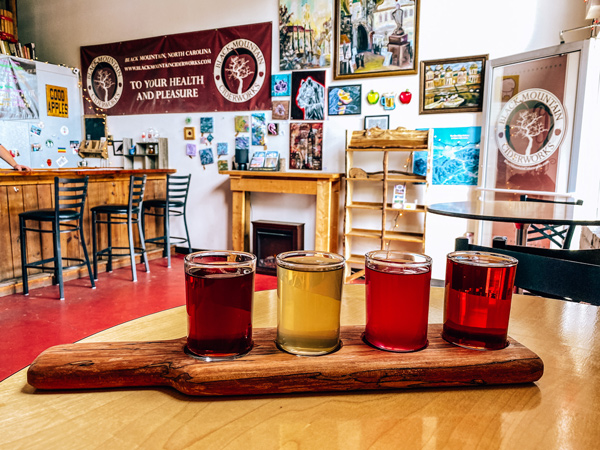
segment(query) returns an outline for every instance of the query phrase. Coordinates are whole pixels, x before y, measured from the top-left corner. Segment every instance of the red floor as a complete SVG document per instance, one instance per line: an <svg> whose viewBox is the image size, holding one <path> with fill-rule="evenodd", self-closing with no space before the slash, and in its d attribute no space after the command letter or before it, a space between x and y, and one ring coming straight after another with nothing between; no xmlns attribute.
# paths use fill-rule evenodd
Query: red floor
<svg viewBox="0 0 600 450"><path fill-rule="evenodd" d="M65 301L58 300L58 286L52 286L31 290L28 297L18 294L0 297L0 381L31 363L40 352L51 346L76 341L113 326L136 318L185 304L183 256L172 257L172 269L166 268L166 259L158 259L150 262L151 273L146 273L142 265L137 265L138 283L131 282L131 271L128 266L109 273L100 273L96 289L91 289L89 277L65 282ZM255 291L276 288L276 277L256 274Z"/></svg>

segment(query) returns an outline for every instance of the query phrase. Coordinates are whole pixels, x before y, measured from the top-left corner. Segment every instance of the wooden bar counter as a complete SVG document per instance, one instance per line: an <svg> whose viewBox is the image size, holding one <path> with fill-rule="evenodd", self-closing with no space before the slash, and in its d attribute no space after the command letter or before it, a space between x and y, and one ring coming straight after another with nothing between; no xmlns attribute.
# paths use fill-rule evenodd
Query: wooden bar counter
<svg viewBox="0 0 600 450"><path fill-rule="evenodd" d="M84 236L91 259L91 219L90 208L101 204L120 203L126 204L128 200L129 178L131 174L147 174L147 181L145 199L152 199L166 195L166 174L176 172L173 169L130 170L101 168L54 169L36 169L29 173L10 170L0 170L0 246L2 257L0 257L0 296L22 291L19 226L18 214L24 211L45 208L52 208L54 204L54 177L70 177L89 176L88 193L84 216ZM51 257L53 251L51 233L28 233L28 260L33 261ZM64 257L83 258L78 234L69 233L60 237ZM51 274L47 272L42 275L39 270L30 270L32 288L51 283ZM113 246L127 246L127 231L125 226L114 226L113 231ZM157 220L149 220L146 225L147 235L154 236L162 232L162 224ZM87 276L85 268L69 270L65 272L65 280L76 278L80 275ZM106 246L106 230L103 224L99 236L99 244L101 249Z"/></svg>
<svg viewBox="0 0 600 450"><path fill-rule="evenodd" d="M250 227L250 192L316 195L315 240L315 250L333 252L338 252L339 195L340 189L341 173L325 173L249 171L224 171L219 173L230 175L230 187L233 194L232 203L232 242L233 250L240 251L249 251Z"/></svg>

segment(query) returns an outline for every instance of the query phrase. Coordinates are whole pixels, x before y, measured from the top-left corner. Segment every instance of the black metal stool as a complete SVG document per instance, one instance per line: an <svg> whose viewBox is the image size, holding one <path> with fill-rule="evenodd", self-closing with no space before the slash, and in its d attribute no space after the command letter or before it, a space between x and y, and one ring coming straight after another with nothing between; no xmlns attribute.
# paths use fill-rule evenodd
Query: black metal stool
<svg viewBox="0 0 600 450"><path fill-rule="evenodd" d="M170 251L171 241L175 240L178 244L187 242L190 254L192 251L186 217L186 210L187 200L191 178L191 174L184 176L177 176L168 174L167 177L167 183L166 198L162 199L155 199L146 201L143 206L144 210L144 231L145 229L145 216L148 215L162 217L164 221L164 235L146 239L146 242L152 243L163 246L163 257L167 257L167 265L171 268L171 253ZM170 226L169 221L170 217L178 217L183 215L186 237L182 237L170 236Z"/></svg>
<svg viewBox="0 0 600 450"><path fill-rule="evenodd" d="M54 278L53 283L59 285L60 300L64 300L63 261L76 261L81 264L65 267L87 266L92 288L95 288L94 280L83 233L83 216L89 176L81 178L64 178L54 177L54 208L28 211L19 214L20 226L21 255L23 287L23 295L29 295L27 268L34 268L54 271ZM26 241L27 231L33 231L41 233L53 233L53 257L34 262L27 262L27 248ZM82 247L84 258L62 257L60 234L79 231L79 241ZM25 226L28 220L40 221L39 228L32 228ZM41 229L41 222L49 222L53 225L51 229Z"/></svg>
<svg viewBox="0 0 600 450"><path fill-rule="evenodd" d="M129 255L131 259L132 281L137 282L137 277L135 259L135 255L142 255L143 261L145 266L146 272L150 272L146 251L144 237L141 220L141 212L143 205L143 201L146 179L146 175L140 176L132 176L130 178L128 204L111 204L98 206L91 208L92 216L93 255L94 278L98 280L98 257L107 256L107 272L112 271L112 260L113 256L125 256L127 253L114 253L114 250L129 250ZM129 247L113 247L111 233L113 224L118 225L127 225L128 231L128 239ZM108 247L101 250L97 250L97 224L107 224L108 232ZM141 245L141 247L135 247L133 237L133 223L137 224ZM106 214L106 219L101 221L98 217L99 214Z"/></svg>

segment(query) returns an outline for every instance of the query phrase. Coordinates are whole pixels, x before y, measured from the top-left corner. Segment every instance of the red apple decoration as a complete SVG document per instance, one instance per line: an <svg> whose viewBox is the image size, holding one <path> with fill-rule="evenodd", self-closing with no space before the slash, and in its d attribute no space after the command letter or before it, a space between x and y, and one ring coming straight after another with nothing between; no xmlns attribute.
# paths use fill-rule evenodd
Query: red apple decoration
<svg viewBox="0 0 600 450"><path fill-rule="evenodd" d="M400 92L399 99L402 104L409 104L412 98L412 94L407 88L407 90L401 93Z"/></svg>

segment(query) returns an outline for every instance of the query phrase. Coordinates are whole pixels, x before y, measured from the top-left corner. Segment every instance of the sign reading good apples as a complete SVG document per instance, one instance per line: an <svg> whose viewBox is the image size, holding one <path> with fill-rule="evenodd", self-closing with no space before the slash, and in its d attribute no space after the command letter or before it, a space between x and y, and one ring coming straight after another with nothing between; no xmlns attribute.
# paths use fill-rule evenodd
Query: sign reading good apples
<svg viewBox="0 0 600 450"><path fill-rule="evenodd" d="M61 117L68 117L68 93L67 88L63 87L56 86L50 85L46 85L46 94L47 112L48 116Z"/></svg>
<svg viewBox="0 0 600 450"><path fill-rule="evenodd" d="M86 103L87 113L101 112L113 115L224 111L266 110L270 108L270 76L272 27L271 23L258 24L156 37L132 41L81 47L84 88L84 96L91 101Z"/></svg>

